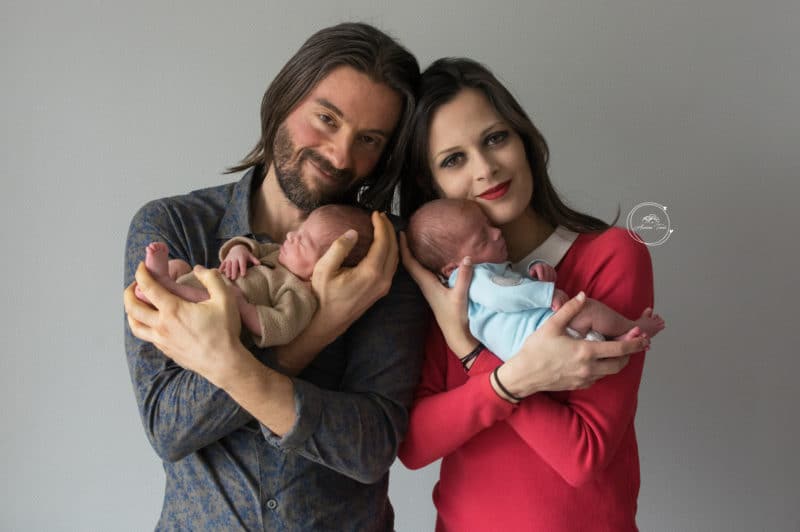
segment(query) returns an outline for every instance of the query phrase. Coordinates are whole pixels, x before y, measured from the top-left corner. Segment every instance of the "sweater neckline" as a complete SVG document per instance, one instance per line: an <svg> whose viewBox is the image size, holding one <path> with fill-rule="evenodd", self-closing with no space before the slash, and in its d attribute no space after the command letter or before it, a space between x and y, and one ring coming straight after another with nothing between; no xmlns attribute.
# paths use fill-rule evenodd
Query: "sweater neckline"
<svg viewBox="0 0 800 532"><path fill-rule="evenodd" d="M554 267L558 265L572 246L579 234L564 227L559 225L548 238L518 262L512 263L512 269L522 275L526 275L530 264L535 261L543 261Z"/></svg>

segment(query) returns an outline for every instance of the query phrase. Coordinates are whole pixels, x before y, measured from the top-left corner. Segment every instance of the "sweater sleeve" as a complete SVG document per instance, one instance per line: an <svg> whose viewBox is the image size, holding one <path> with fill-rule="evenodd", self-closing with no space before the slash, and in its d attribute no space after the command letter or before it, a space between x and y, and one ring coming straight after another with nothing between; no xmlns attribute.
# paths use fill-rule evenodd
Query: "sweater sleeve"
<svg viewBox="0 0 800 532"><path fill-rule="evenodd" d="M454 355L448 348L440 330L434 321L427 336L422 375L416 391L415 401L410 414L408 433L399 450L398 456L405 466L411 469L417 469L449 454L471 439L474 435L510 415L516 406L498 397L490 385L489 371L501 362L484 348L467 375Z"/></svg>
<svg viewBox="0 0 800 532"><path fill-rule="evenodd" d="M523 401L508 421L513 430L560 475L571 485L578 486L591 480L596 473L603 470L614 456L625 433L632 429L637 403L637 395L644 362L644 353L639 353L632 356L628 365L619 373L600 380L588 389L559 394L538 393ZM650 258L646 247L624 236L622 232L611 229L594 245L603 250L591 259L593 270L588 277L587 295L601 301L630 319L636 319L645 308L653 306L653 282Z"/></svg>

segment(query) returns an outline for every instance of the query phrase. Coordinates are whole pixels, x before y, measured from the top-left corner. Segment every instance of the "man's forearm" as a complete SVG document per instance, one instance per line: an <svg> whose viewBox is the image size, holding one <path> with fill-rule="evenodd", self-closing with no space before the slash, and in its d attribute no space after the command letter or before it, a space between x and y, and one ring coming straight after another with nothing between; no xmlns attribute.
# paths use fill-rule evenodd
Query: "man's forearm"
<svg viewBox="0 0 800 532"><path fill-rule="evenodd" d="M296 413L293 381L289 378L258 362L242 345L235 348L241 350L236 365L219 378L219 384L238 404L272 432L281 437L289 432L296 422Z"/></svg>

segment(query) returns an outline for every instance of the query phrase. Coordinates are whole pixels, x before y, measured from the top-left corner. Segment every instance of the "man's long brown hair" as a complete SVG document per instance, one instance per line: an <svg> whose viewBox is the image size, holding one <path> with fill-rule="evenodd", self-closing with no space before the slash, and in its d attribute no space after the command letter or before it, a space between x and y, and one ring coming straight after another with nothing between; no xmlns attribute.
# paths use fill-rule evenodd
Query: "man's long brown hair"
<svg viewBox="0 0 800 532"><path fill-rule="evenodd" d="M385 148L380 160L369 176L355 186L348 196L352 201L370 209L385 210L389 209L396 184L399 180L415 105L420 73L418 64L413 55L395 40L376 28L365 23L343 23L319 31L312 35L286 64L266 90L261 103L261 138L240 163L228 169L228 173L238 172L253 167L263 175L274 159L273 148L276 132L289 114L318 83L337 67L349 66L366 75L376 83L383 83L401 95L403 104L399 121Z"/></svg>

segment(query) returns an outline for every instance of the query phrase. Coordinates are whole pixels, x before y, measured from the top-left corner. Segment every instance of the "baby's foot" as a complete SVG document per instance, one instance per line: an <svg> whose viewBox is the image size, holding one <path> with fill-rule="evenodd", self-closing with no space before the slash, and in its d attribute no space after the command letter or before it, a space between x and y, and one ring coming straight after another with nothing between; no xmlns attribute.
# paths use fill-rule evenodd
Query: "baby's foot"
<svg viewBox="0 0 800 532"><path fill-rule="evenodd" d="M145 266L155 279L162 283L169 278L168 259L168 249L165 243L159 242L152 242L146 247ZM135 295L141 300L150 304L149 300L137 285L135 288Z"/></svg>
<svg viewBox="0 0 800 532"><path fill-rule="evenodd" d="M639 319L634 322L641 330L645 334L649 337L652 337L665 328L665 322L659 315L654 313L652 309L648 307L643 312Z"/></svg>
<svg viewBox="0 0 800 532"><path fill-rule="evenodd" d="M629 331L622 335L615 337L614 340L620 341L633 340L639 338L641 338L648 342L646 346L645 345L645 350L649 349L649 337L638 325L633 327Z"/></svg>
<svg viewBox="0 0 800 532"><path fill-rule="evenodd" d="M169 276L168 261L168 247L162 242L152 242L146 247L145 265L152 275L157 278L167 276Z"/></svg>

